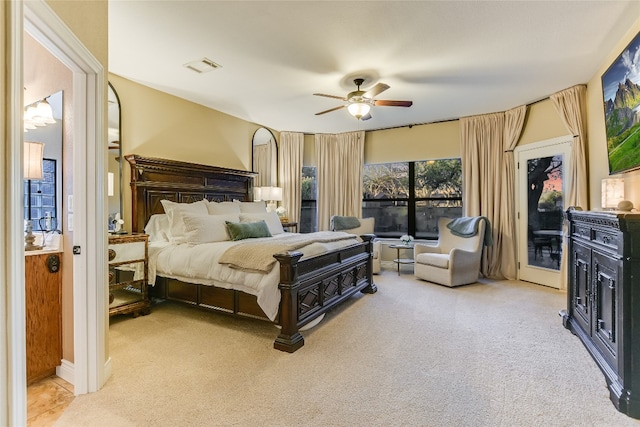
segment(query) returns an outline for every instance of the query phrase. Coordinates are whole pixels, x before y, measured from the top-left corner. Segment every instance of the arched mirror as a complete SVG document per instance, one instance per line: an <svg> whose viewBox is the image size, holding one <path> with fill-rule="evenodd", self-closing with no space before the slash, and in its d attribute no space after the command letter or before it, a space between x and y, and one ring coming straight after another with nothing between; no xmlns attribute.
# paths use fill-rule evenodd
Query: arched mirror
<svg viewBox="0 0 640 427"><path fill-rule="evenodd" d="M117 232L121 230L121 225L118 221L122 213L123 206L122 193L122 169L121 134L121 129L120 125L121 119L120 103L119 98L113 86L109 82L108 87L108 193L109 231L113 232Z"/></svg>
<svg viewBox="0 0 640 427"><path fill-rule="evenodd" d="M254 134L252 142L253 167L253 171L259 174L254 181L254 187L260 187L277 186L277 149L275 137L267 128L259 128Z"/></svg>

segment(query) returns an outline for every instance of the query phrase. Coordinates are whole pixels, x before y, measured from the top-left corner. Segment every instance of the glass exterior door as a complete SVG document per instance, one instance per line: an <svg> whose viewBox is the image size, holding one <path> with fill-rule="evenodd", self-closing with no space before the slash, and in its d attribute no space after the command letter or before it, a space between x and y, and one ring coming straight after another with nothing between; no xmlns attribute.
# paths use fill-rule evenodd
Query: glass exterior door
<svg viewBox="0 0 640 427"><path fill-rule="evenodd" d="M570 143L552 145L521 151L518 156L518 164L519 226L518 262L520 279L556 288L560 288L560 268L562 256L562 235L564 205L566 184L566 168L569 155Z"/></svg>

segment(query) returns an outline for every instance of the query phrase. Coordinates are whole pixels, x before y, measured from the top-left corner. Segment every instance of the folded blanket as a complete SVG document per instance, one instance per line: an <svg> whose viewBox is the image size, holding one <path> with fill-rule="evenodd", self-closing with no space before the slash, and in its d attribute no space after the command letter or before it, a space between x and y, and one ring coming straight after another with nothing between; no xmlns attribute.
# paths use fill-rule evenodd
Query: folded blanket
<svg viewBox="0 0 640 427"><path fill-rule="evenodd" d="M277 261L273 256L275 254L302 248L313 243L320 242L320 243L351 239L355 240L353 235L343 232L322 231L322 232L303 234L293 234L272 240L265 240L253 241L250 239L245 240L238 244L231 247L225 251L218 261L221 264L226 264L231 268L246 270L246 271L268 273Z"/></svg>
<svg viewBox="0 0 640 427"><path fill-rule="evenodd" d="M331 221L330 228L334 231L347 230L355 228L360 227L360 222L357 217L351 216L341 216L335 215L331 217Z"/></svg>
<svg viewBox="0 0 640 427"><path fill-rule="evenodd" d="M489 219L483 216L479 216L475 217L468 217L456 218L447 224L447 226L454 235L465 238L471 237L477 235L478 231L479 223L481 220L485 220L485 230L483 238L484 240L484 245L489 246L493 246L491 227Z"/></svg>

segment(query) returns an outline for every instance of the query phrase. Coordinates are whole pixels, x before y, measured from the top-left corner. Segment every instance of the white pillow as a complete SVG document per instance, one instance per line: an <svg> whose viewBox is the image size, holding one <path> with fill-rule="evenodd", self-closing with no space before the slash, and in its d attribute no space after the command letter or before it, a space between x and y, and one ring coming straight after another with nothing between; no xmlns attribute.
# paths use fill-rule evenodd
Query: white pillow
<svg viewBox="0 0 640 427"><path fill-rule="evenodd" d="M149 235L149 242L169 242L170 240L169 231L170 233L170 226L169 219L167 214L156 214L151 216L147 224L144 229L145 233Z"/></svg>
<svg viewBox="0 0 640 427"><path fill-rule="evenodd" d="M271 212L267 213L240 213L240 221L245 223L250 222L258 222L256 221L264 220L268 227L271 235L281 234L285 232L284 231L282 224L276 212Z"/></svg>
<svg viewBox="0 0 640 427"><path fill-rule="evenodd" d="M195 215L185 214L183 218L185 226L185 238L188 243L196 244L229 241L230 239L226 229L225 221L236 222L240 221L238 215L231 214L229 215Z"/></svg>
<svg viewBox="0 0 640 427"><path fill-rule="evenodd" d="M207 204L207 208L210 215L222 215L233 214L238 215L240 212L240 208L237 203L229 202L218 202L212 201Z"/></svg>
<svg viewBox="0 0 640 427"><path fill-rule="evenodd" d="M192 203L178 203L167 200L160 200L168 217L170 225L170 241L174 243L182 243L186 241L185 236L185 232L186 232L183 219L183 215L187 214L196 215L208 215L207 205L209 201L203 200Z"/></svg>
<svg viewBox="0 0 640 427"><path fill-rule="evenodd" d="M266 201L258 201L256 202L234 202L239 205L240 213L267 213L266 206Z"/></svg>

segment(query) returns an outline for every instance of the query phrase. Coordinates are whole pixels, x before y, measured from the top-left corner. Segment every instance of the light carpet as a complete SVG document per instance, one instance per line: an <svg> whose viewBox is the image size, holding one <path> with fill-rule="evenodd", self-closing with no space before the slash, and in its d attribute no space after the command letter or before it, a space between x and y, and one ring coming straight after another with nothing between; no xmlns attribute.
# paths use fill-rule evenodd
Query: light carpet
<svg viewBox="0 0 640 427"><path fill-rule="evenodd" d="M566 293L518 281L487 281L453 289L417 280L409 273L398 276L395 271L385 270L375 277L378 293L354 296L344 307L330 312L318 326L304 333L305 346L292 355L272 349L277 329L264 322L241 319L166 302L153 306L150 316L113 318L110 327L110 352L113 362L113 374L101 391L77 397L55 424L61 426L640 426L640 422L619 414L609 400L605 379L579 340L563 327L558 311L566 306Z"/></svg>

